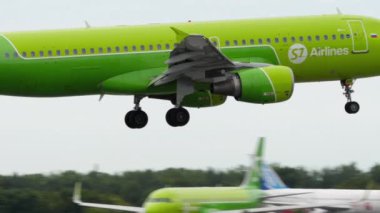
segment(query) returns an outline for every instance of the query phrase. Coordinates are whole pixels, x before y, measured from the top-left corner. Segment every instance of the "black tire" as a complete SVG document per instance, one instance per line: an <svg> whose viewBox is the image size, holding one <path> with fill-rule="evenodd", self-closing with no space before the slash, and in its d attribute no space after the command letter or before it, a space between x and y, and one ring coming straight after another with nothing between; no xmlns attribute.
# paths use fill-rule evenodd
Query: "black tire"
<svg viewBox="0 0 380 213"><path fill-rule="evenodd" d="M146 113L144 111L140 110L138 111L136 111L134 118L134 122L136 126L136 128L140 129L143 128L147 125L148 121L148 117Z"/></svg>
<svg viewBox="0 0 380 213"><path fill-rule="evenodd" d="M137 111L130 111L126 114L125 119L125 123L129 128L134 129L136 128L136 126L134 122L134 119L133 119L136 112Z"/></svg>
<svg viewBox="0 0 380 213"><path fill-rule="evenodd" d="M356 102L348 102L347 104L346 102L345 108L346 112L350 114L354 114L358 113L360 109L360 105Z"/></svg>
<svg viewBox="0 0 380 213"><path fill-rule="evenodd" d="M148 122L148 117L146 113L144 111L140 110L134 110L129 112L128 112L125 117L125 122L128 127L134 129L140 129L146 126Z"/></svg>
<svg viewBox="0 0 380 213"><path fill-rule="evenodd" d="M177 127L184 126L188 123L190 119L190 115L188 111L186 109L182 108L173 108L169 110L166 115L166 120L169 125L173 127Z"/></svg>

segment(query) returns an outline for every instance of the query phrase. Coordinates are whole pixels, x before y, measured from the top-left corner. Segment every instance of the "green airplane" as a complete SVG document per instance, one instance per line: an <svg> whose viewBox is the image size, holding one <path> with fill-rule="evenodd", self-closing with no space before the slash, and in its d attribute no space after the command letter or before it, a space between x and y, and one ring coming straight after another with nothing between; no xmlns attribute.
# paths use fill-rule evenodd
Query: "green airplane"
<svg viewBox="0 0 380 213"><path fill-rule="evenodd" d="M263 190L261 190L263 158L264 139L262 137L258 143L251 167L247 172L244 180L241 186L237 187L199 187L177 188L165 188L157 190L151 193L144 203L143 207L123 206L83 202L81 199L81 184L77 183L74 189L73 202L80 206L86 207L116 210L131 212L162 213L224 213L235 212L238 210L249 210L249 212L272 212L278 210L303 209L311 207L315 207L315 205L307 205L272 207L262 207L264 201L273 198L293 196L302 194L306 194L309 192L295 193L282 193L281 195L267 196ZM317 207L319 207L323 204L318 204Z"/></svg>
<svg viewBox="0 0 380 213"><path fill-rule="evenodd" d="M228 96L233 96L239 101L260 104L276 103L288 100L292 96L295 82L340 81L347 99L345 109L349 114L358 113L360 106L351 99L353 80L380 75L380 21L373 18L348 15L326 15L319 16L226 21L177 23L173 24L154 24L139 26L121 26L109 28L87 28L83 29L0 33L0 94L16 96L41 97L50 97L88 95L133 95L135 107L125 117L126 125L131 128L144 128L148 121L148 116L140 107L141 100L146 97L171 101L175 107L169 110L166 115L167 123L174 127L185 126L191 117L185 107L211 107L223 104Z"/></svg>

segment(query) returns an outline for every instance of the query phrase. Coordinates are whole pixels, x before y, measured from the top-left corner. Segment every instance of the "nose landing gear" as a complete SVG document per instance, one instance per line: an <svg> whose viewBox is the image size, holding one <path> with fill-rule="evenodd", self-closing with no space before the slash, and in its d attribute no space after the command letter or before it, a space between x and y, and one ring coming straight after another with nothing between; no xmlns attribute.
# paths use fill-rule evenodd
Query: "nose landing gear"
<svg viewBox="0 0 380 213"><path fill-rule="evenodd" d="M357 102L353 101L352 100L352 96L351 96L354 91L353 89L352 91L352 87L354 83L354 80L350 79L348 80L343 80L342 79L341 84L344 90L344 93L343 93L347 99L347 102L345 106L345 111L349 114L354 114L358 113L360 109L360 105Z"/></svg>

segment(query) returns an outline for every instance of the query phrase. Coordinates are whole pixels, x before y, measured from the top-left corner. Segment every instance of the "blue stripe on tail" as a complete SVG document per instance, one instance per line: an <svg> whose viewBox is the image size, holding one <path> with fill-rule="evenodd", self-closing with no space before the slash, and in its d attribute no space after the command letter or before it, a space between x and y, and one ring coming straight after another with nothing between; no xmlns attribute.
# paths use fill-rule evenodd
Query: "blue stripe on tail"
<svg viewBox="0 0 380 213"><path fill-rule="evenodd" d="M262 176L261 179L261 188L262 190L279 189L284 189L288 188L284 183L280 177L278 175L268 164L264 163L263 163L261 167Z"/></svg>

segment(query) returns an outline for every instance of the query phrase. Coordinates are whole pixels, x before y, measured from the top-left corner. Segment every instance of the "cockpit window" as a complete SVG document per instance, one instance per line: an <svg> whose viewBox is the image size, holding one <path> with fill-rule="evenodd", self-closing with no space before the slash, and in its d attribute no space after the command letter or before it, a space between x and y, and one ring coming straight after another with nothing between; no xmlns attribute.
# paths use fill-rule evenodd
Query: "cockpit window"
<svg viewBox="0 0 380 213"><path fill-rule="evenodd" d="M169 203L172 201L168 198L152 198L148 200L150 201L148 202L157 203Z"/></svg>

